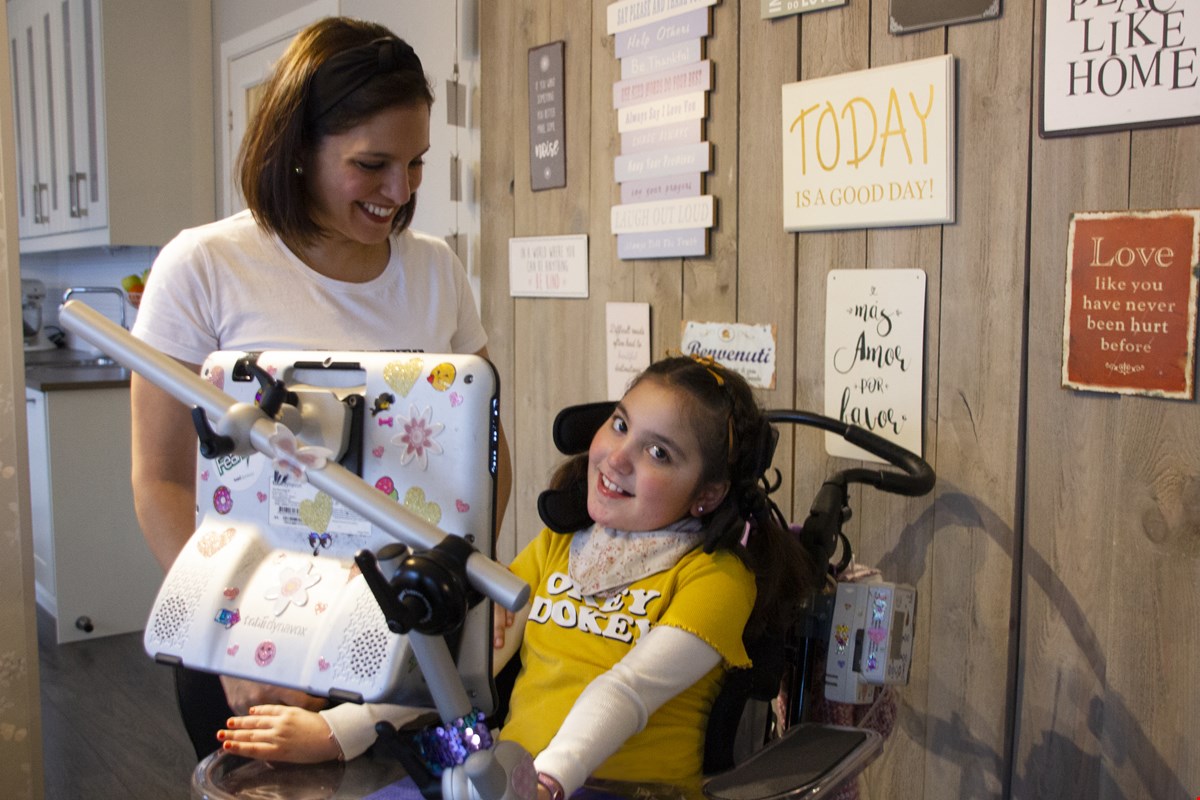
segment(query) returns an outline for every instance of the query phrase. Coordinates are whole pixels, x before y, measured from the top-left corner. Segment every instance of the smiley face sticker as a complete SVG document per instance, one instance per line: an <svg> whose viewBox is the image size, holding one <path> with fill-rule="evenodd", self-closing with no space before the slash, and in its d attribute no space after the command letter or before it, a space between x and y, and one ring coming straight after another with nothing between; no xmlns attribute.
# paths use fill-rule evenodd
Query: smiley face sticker
<svg viewBox="0 0 1200 800"><path fill-rule="evenodd" d="M256 648L254 658L256 664L260 667L268 667L273 661L276 654L276 645L272 642L268 640L260 643Z"/></svg>

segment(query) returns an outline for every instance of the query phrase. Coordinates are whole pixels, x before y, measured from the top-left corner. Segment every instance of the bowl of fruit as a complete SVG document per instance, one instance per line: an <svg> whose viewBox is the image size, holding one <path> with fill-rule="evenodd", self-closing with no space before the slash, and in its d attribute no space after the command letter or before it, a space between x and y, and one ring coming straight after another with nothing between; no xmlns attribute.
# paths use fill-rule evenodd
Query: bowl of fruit
<svg viewBox="0 0 1200 800"><path fill-rule="evenodd" d="M149 276L150 270L149 268L140 274L132 274L124 277L121 281L121 285L131 305L136 309L139 307L142 295L144 290L145 282Z"/></svg>

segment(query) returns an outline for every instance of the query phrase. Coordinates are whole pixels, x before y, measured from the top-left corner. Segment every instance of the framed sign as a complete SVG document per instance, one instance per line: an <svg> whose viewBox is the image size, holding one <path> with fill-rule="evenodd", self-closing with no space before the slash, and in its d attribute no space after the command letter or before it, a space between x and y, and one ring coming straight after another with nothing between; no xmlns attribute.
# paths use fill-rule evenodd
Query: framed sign
<svg viewBox="0 0 1200 800"><path fill-rule="evenodd" d="M509 238L510 295L514 297L588 298L588 244L586 235L564 235L560 236L523 237Z"/></svg>
<svg viewBox="0 0 1200 800"><path fill-rule="evenodd" d="M922 451L922 399L926 273L919 269L854 269L830 271L827 280L825 347L825 415L873 432L919 455ZM832 433L824 434L827 454L846 458L883 461Z"/></svg>
<svg viewBox="0 0 1200 800"><path fill-rule="evenodd" d="M1067 388L1180 399L1193 399L1197 300L1196 265L1200 256L1200 209L1075 213L1069 223L1062 385Z"/></svg>
<svg viewBox="0 0 1200 800"><path fill-rule="evenodd" d="M726 323L689 321L685 320L682 325L681 349L684 354L696 357L709 357L743 376L752 388L774 389L776 385L776 327L771 324Z"/></svg>
<svg viewBox="0 0 1200 800"><path fill-rule="evenodd" d="M894 65L783 85L782 90L783 221L786 231L798 231L946 223L955 221L954 56L946 55Z"/></svg>
<svg viewBox="0 0 1200 800"><path fill-rule="evenodd" d="M813 11L843 6L847 4L848 0L760 0L761 19L772 19L805 13Z"/></svg>
<svg viewBox="0 0 1200 800"><path fill-rule="evenodd" d="M558 41L530 49L528 58L530 159L531 191L566 187L566 156L564 100L564 41Z"/></svg>
<svg viewBox="0 0 1200 800"><path fill-rule="evenodd" d="M1156 0L1117 2L1113 0L1044 0L1043 9L1042 98L1040 112L1040 132L1043 137L1189 123L1200 120L1200 60L1197 56L1197 44L1200 40L1200 3Z"/></svg>
<svg viewBox="0 0 1200 800"><path fill-rule="evenodd" d="M633 380L650 364L650 305L646 303L620 302L608 302L606 308L607 396L609 400L620 400Z"/></svg>
<svg viewBox="0 0 1200 800"><path fill-rule="evenodd" d="M1000 0L890 0L889 11L889 29L891 33L898 34L998 17L1000 13Z"/></svg>

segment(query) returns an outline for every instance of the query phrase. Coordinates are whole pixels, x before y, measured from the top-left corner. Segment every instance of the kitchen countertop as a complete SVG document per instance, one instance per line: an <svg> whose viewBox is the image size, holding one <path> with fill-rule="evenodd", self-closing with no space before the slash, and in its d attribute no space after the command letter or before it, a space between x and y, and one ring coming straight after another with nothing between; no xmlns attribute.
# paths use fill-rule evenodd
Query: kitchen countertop
<svg viewBox="0 0 1200 800"><path fill-rule="evenodd" d="M120 388L129 386L129 370L107 358L87 352L67 349L56 349L47 351L29 351L25 353L26 387L38 391L80 390L104 388Z"/></svg>

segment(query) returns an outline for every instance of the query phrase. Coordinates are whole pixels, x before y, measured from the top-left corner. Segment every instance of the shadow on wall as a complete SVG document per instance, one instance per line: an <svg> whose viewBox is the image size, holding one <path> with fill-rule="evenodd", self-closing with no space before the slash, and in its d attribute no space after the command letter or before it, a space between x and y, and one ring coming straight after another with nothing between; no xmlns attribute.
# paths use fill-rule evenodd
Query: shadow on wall
<svg viewBox="0 0 1200 800"><path fill-rule="evenodd" d="M1071 674L1059 674L1053 708L1088 708L1088 729L1102 755L1086 752L1074 741L1055 729L1041 731L1041 737L1011 777L1012 798L1087 798L1123 796L1111 766L1129 764L1140 778L1146 796L1158 798L1191 798L1178 775L1151 741L1122 695L1108 690L1101 696L1073 696ZM984 530L1010 557L1014 556L1014 532L997 514L968 495L951 490L940 479L938 500L901 532L898 545L883 555L878 565L885 575L897 575L913 581L926 571L927 563L912 563L914 554L927 554L929 541L941 528ZM992 793L985 787L1008 784L1003 755L971 736L965 721L972 716L970 706L946 719L901 715L906 734L918 741L927 741L930 752L951 758L965 769L959 788L959 797L978 797ZM1020 566L1026 579L1041 589L1054 607L1100 684L1104 684L1108 661L1083 609L1045 558L1034 549L1028 548L1011 562ZM935 674L930 675L928 693L932 696L940 690ZM1063 730L1079 735L1073 720L1066 723ZM1119 752L1111 746L1119 742Z"/></svg>

